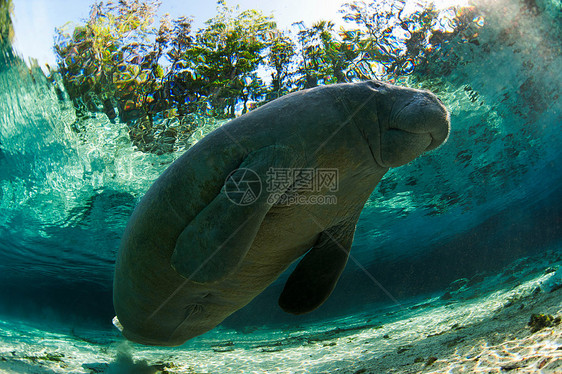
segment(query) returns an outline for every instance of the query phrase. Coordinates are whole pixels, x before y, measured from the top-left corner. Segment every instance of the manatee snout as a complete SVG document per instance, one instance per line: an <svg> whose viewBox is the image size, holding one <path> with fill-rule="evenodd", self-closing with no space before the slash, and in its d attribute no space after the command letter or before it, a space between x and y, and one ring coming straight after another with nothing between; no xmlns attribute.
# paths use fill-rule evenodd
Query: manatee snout
<svg viewBox="0 0 562 374"><path fill-rule="evenodd" d="M450 126L449 113L439 98L431 92L425 91L418 91L411 100L402 107L398 112L391 127L407 132L418 134L429 134L432 140L426 151L432 150L438 147L447 140L450 130Z"/></svg>
<svg viewBox="0 0 562 374"><path fill-rule="evenodd" d="M388 128L381 131L381 158L385 167L397 167L408 163L424 153L437 148L447 140L450 130L450 124L449 113L439 98L430 92L413 90L413 94L406 100L400 100L397 104Z"/></svg>
<svg viewBox="0 0 562 374"><path fill-rule="evenodd" d="M444 143L445 143L448 138L450 131L450 118L449 113L439 98L430 92L425 93L431 98L430 102L426 104L421 104L420 110L422 111L421 118L422 126L426 126L432 138L432 142L426 151L430 151L437 148Z"/></svg>

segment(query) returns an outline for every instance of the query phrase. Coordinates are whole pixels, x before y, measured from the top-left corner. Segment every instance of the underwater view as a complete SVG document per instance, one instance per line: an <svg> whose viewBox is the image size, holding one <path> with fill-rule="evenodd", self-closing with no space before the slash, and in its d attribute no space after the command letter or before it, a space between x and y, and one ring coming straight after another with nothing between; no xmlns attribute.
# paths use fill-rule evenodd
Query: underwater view
<svg viewBox="0 0 562 374"><path fill-rule="evenodd" d="M94 1L0 0L0 373L562 373L562 4L561 0L239 1L120 0Z"/></svg>

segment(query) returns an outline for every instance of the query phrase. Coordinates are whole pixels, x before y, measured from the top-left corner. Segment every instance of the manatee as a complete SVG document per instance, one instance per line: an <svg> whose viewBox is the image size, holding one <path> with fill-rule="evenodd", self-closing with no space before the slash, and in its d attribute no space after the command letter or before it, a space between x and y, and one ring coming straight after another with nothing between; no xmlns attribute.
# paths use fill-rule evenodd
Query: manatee
<svg viewBox="0 0 562 374"><path fill-rule="evenodd" d="M346 264L360 212L376 185L390 168L407 164L423 153L434 149L446 141L450 130L449 114L441 101L431 92L396 86L378 81L366 81L317 87L289 94L228 122L205 137L169 166L150 188L137 205L123 234L116 262L113 299L119 327L126 339L146 345L177 346L214 328L227 317L246 305L272 283L295 261L302 258L288 279L279 298L279 306L288 313L301 314L315 310L329 297Z"/></svg>

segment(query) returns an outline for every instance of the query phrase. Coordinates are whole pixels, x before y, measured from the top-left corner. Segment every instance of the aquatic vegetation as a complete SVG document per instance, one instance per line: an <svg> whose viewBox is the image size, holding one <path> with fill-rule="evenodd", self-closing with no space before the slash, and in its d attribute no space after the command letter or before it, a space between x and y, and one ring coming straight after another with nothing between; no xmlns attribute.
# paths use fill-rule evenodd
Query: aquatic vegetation
<svg viewBox="0 0 562 374"><path fill-rule="evenodd" d="M528 323L532 333L537 332L545 328L554 326L559 325L562 320L561 317L555 317L551 315L547 314L532 314Z"/></svg>

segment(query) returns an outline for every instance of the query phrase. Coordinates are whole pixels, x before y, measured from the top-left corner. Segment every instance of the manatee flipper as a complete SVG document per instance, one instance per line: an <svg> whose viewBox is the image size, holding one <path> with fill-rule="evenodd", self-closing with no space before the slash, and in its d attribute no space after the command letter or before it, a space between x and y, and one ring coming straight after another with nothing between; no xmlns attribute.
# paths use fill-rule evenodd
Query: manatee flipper
<svg viewBox="0 0 562 374"><path fill-rule="evenodd" d="M300 160L294 150L283 146L268 146L251 153L246 157L240 166L227 180L221 191L210 204L205 207L186 227L179 236L171 259L171 265L177 273L192 281L200 283L212 283L223 279L237 269L251 246L265 216L275 201L271 201L271 191L266 191L267 172L271 168L295 168ZM242 184L246 181L257 181L256 174L261 182L261 193L248 201L238 200L231 200L225 193L233 188L246 188ZM287 189L293 180L289 180L284 185ZM284 192L284 190L274 192Z"/></svg>
<svg viewBox="0 0 562 374"><path fill-rule="evenodd" d="M339 225L331 227L321 233L316 243L302 259L289 277L279 299L279 305L286 312L299 315L310 312L319 307L327 299L334 289L339 278L346 265L352 243L358 216Z"/></svg>

